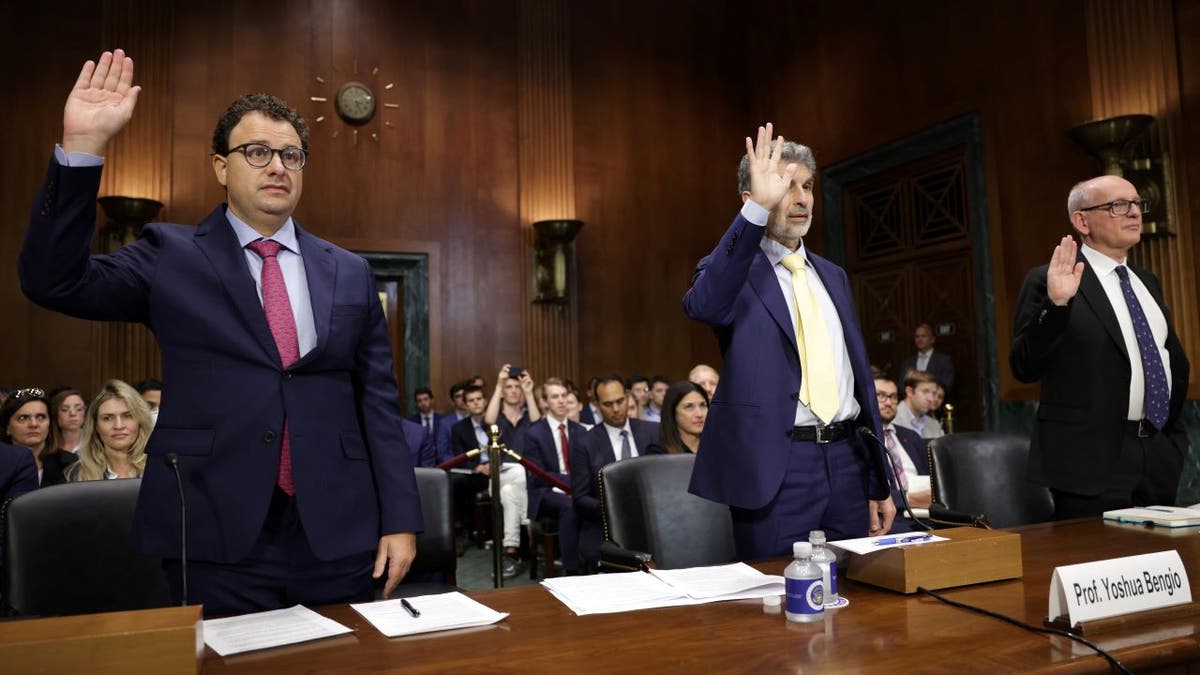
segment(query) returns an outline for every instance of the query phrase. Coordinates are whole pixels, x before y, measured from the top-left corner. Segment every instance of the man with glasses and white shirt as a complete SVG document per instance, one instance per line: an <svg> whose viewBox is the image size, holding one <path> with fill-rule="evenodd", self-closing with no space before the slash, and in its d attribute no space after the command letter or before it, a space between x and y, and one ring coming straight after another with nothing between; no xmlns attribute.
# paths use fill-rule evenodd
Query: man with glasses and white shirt
<svg viewBox="0 0 1200 675"><path fill-rule="evenodd" d="M119 49L85 63L64 107L63 136L39 193L18 263L24 293L37 304L78 318L142 323L153 330L162 353L164 405L146 451L149 457L134 518L132 542L141 553L162 557L176 600L203 604L206 614L234 614L306 604L372 600L372 580L387 571L385 594L401 581L415 554L415 533L422 529L420 501L402 426L389 336L370 267L362 258L307 233L291 217L299 201L308 154L308 127L295 111L273 96L255 93L238 98L219 118L212 139L211 167L227 198L196 227L159 223L147 224L138 240L109 255L89 255L106 144L131 120L141 87L133 85L133 61ZM180 559L187 550L186 579Z"/></svg>
<svg viewBox="0 0 1200 675"><path fill-rule="evenodd" d="M1056 519L1098 516L1105 511L1139 505L1173 505L1189 442L1179 416L1187 392L1190 365L1171 324L1159 279L1149 271L1127 263L1129 250L1140 241L1143 214L1148 206L1131 183L1120 177L1106 175L1076 184L1068 196L1068 215L1082 247L1070 236L1064 236L1054 250L1050 263L1031 270L1024 280L1018 299L1010 362L1015 377L1022 382L1040 382L1040 403L1031 443L1029 467L1031 480L1049 486L1054 496Z"/></svg>

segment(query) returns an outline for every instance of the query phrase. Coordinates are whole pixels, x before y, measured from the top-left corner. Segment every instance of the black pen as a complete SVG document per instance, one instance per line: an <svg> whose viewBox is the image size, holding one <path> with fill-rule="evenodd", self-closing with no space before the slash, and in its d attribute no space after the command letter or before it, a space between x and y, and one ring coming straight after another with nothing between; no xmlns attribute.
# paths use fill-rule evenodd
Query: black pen
<svg viewBox="0 0 1200 675"><path fill-rule="evenodd" d="M408 613L411 617L416 618L420 618L420 612L406 599L402 598L401 601L403 607Z"/></svg>

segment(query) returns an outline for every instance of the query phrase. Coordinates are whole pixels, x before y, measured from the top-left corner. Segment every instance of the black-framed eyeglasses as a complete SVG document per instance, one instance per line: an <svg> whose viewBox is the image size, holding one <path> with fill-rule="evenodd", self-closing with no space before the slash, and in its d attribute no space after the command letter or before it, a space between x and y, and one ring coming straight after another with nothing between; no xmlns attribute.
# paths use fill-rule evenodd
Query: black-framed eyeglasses
<svg viewBox="0 0 1200 675"><path fill-rule="evenodd" d="M20 389L13 393L11 397L14 401L21 401L27 399L45 398L45 394L44 390L37 388L23 388L25 389Z"/></svg>
<svg viewBox="0 0 1200 675"><path fill-rule="evenodd" d="M1150 206L1148 200L1142 199L1136 200L1116 200L1106 203L1078 209L1080 211L1086 211L1106 209L1114 216L1124 216L1129 214L1131 209L1134 205L1138 206L1140 213L1144 214L1150 212Z"/></svg>
<svg viewBox="0 0 1200 675"><path fill-rule="evenodd" d="M894 402L898 402L899 398L897 393L889 393L877 392L877 400L889 400Z"/></svg>
<svg viewBox="0 0 1200 675"><path fill-rule="evenodd" d="M251 142L242 144L229 149L229 154L236 152L241 152L250 166L256 168L265 168L273 161L274 156L278 155L285 169L298 172L304 168L308 155L308 151L300 147L290 146L278 149L262 143Z"/></svg>

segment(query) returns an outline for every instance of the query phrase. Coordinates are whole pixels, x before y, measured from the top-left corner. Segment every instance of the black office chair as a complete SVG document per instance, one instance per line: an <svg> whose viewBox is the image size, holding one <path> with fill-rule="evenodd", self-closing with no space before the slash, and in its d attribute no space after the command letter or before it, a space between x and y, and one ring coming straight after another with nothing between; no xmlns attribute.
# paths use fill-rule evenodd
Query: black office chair
<svg viewBox="0 0 1200 675"><path fill-rule="evenodd" d="M612 463L600 469L599 478L605 539L601 547L601 566L618 570L636 569L639 562L650 558L657 569L669 569L730 562L736 559L729 507L690 494L687 490L695 457L689 454L646 456Z"/></svg>
<svg viewBox="0 0 1200 675"><path fill-rule="evenodd" d="M159 607L171 605L169 589L160 559L135 553L131 548L130 531L141 479L120 479L61 484L36 490L12 500L0 518L6 525L4 597L10 608L20 615L56 616Z"/></svg>
<svg viewBox="0 0 1200 675"><path fill-rule="evenodd" d="M1050 521L1055 507L1049 488L1030 482L1026 476L1030 443L1028 436L1006 433L972 432L947 435L930 441L928 447L933 501L955 512L985 516L991 526L999 528Z"/></svg>
<svg viewBox="0 0 1200 675"><path fill-rule="evenodd" d="M420 467L414 469L421 503L425 530L416 538L417 554L404 581L390 594L391 598L430 594L455 590L457 562L450 481L447 472L440 469Z"/></svg>

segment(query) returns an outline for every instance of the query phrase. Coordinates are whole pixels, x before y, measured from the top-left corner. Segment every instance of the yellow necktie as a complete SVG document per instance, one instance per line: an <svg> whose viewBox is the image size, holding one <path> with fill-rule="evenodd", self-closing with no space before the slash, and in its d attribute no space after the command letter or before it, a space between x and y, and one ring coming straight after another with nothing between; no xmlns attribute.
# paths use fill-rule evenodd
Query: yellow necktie
<svg viewBox="0 0 1200 675"><path fill-rule="evenodd" d="M794 300L797 311L798 322L796 333L801 371L800 401L809 406L813 413L825 424L831 423L839 408L839 401L833 361L833 354L825 322L821 311L809 287L805 270L806 264L805 258L796 252L784 257L780 262L791 272Z"/></svg>

